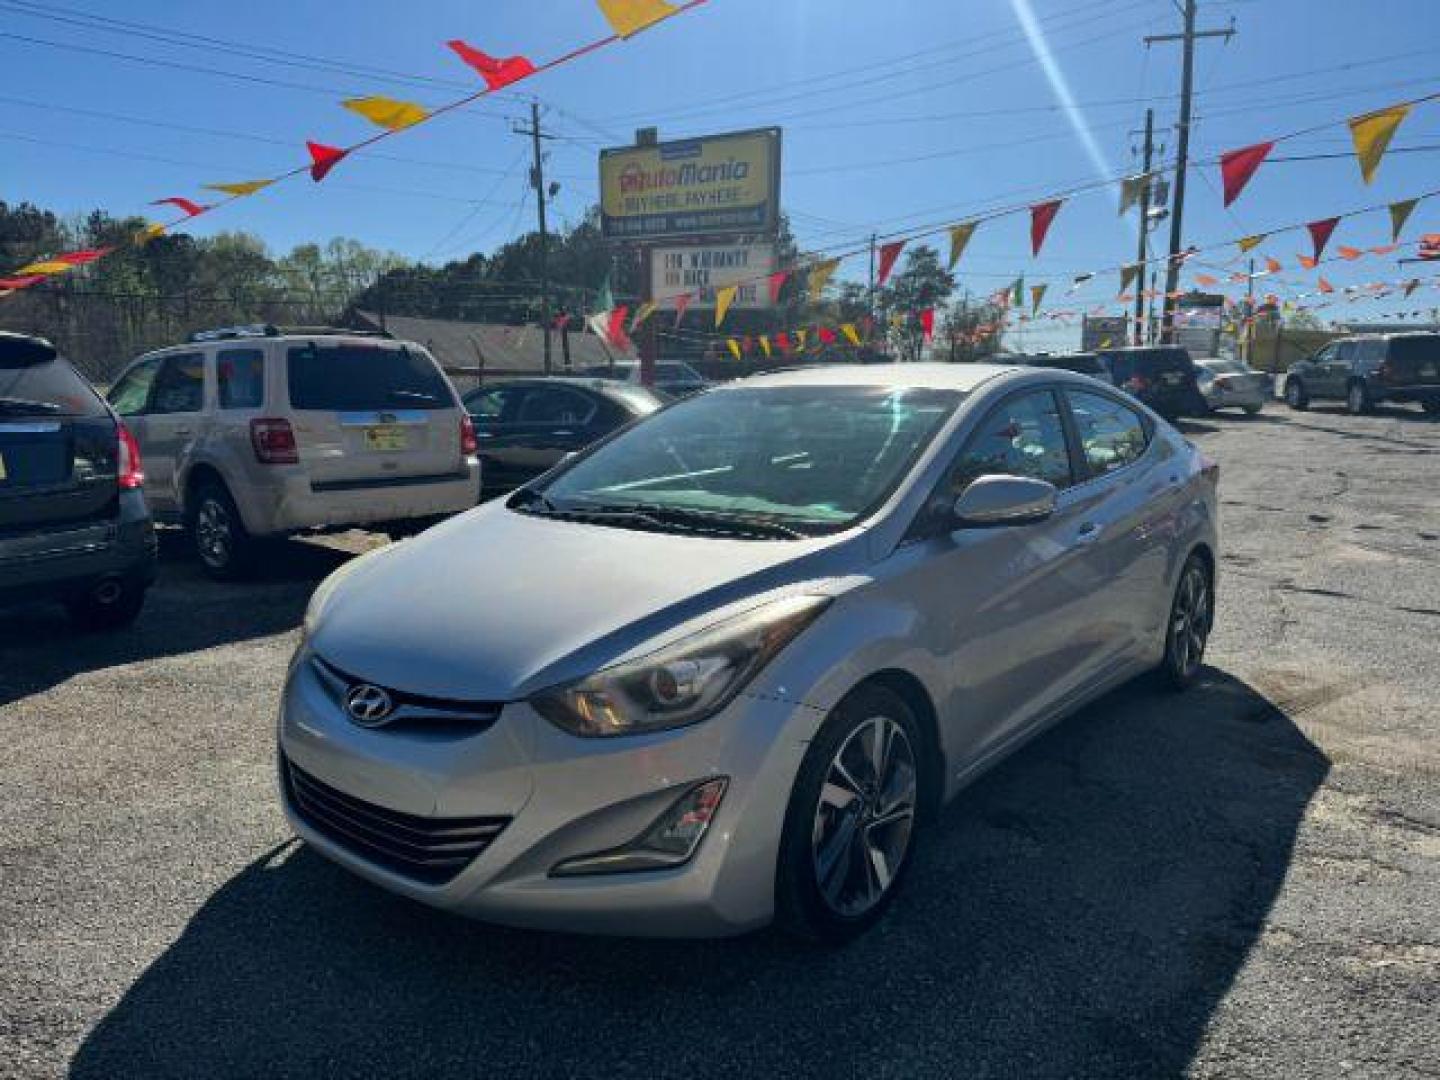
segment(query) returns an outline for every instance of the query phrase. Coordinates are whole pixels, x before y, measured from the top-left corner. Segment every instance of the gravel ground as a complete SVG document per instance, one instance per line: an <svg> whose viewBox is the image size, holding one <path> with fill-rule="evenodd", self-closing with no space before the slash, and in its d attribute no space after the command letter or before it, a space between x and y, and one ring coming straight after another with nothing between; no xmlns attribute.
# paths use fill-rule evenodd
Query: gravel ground
<svg viewBox="0 0 1440 1080"><path fill-rule="evenodd" d="M0 634L0 1076L134 1077L532 1075L767 1075L1028 1077L1161 1076L1299 1078L1440 1076L1440 648L1440 425L1407 408L1358 419L1330 410L1295 415L1279 405L1256 420L1229 417L1189 425L1191 435L1222 463L1224 542L1219 618L1203 686L1180 698L1133 685L1099 702L1009 760L962 796L928 837L906 892L877 931L838 953L802 948L771 934L704 943L609 940L514 932L456 920L386 894L334 868L291 840L273 796L272 723L281 676L309 590L368 537L280 545L260 583L218 586L172 553L138 627L125 635L78 638L49 610L5 614Z"/></svg>

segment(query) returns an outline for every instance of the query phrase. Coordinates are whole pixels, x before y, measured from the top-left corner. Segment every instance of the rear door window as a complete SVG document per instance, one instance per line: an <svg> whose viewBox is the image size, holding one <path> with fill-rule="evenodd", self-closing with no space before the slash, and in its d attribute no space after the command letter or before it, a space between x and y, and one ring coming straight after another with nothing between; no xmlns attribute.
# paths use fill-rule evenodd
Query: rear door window
<svg viewBox="0 0 1440 1080"><path fill-rule="evenodd" d="M1148 446L1149 434L1141 413L1103 394L1067 389L1065 393L1074 419L1087 470L1092 477L1115 471L1140 459Z"/></svg>
<svg viewBox="0 0 1440 1080"><path fill-rule="evenodd" d="M309 344L288 349L288 387L291 407L297 410L352 411L435 410L453 408L455 403L448 383L433 360L425 353L393 345Z"/></svg>
<svg viewBox="0 0 1440 1080"><path fill-rule="evenodd" d="M222 350L217 354L216 368L218 400L220 409L247 409L260 408L263 403L264 381L264 353L261 349L247 348Z"/></svg>
<svg viewBox="0 0 1440 1080"><path fill-rule="evenodd" d="M204 356L200 353L172 355L165 357L155 378L150 397L149 414L189 413L202 411L204 403Z"/></svg>
<svg viewBox="0 0 1440 1080"><path fill-rule="evenodd" d="M160 358L154 358L136 363L111 387L108 398L115 411L123 417L140 415L145 411L151 388L160 364Z"/></svg>
<svg viewBox="0 0 1440 1080"><path fill-rule="evenodd" d="M499 423L508 415L513 417L518 396L523 393L523 387L494 387L473 392L465 398L466 410L477 419L492 424Z"/></svg>
<svg viewBox="0 0 1440 1080"><path fill-rule="evenodd" d="M588 423L595 411L595 403L584 393L565 387L531 387L520 406L517 421L521 423L568 425L578 426Z"/></svg>

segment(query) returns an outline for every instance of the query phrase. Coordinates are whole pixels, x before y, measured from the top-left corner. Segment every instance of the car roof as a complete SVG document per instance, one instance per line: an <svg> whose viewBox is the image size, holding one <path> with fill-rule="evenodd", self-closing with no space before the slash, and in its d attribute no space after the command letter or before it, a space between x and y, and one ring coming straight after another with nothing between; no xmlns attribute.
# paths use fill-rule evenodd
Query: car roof
<svg viewBox="0 0 1440 1080"><path fill-rule="evenodd" d="M724 392L731 388L752 388L758 386L860 386L945 389L970 392L989 380L1005 375L1034 370L1019 366L995 364L922 362L914 363L819 365L792 368L758 374L716 387L712 392Z"/></svg>
<svg viewBox="0 0 1440 1080"><path fill-rule="evenodd" d="M414 341L366 333L351 334L330 332L321 334L290 333L241 335L210 338L199 341L187 341L150 350L135 359L139 360L175 352L189 353L208 348L232 349L269 343L322 343L326 346L339 344L369 347L396 347L411 348L428 353L424 346Z"/></svg>
<svg viewBox="0 0 1440 1080"><path fill-rule="evenodd" d="M635 384L623 381L583 375L530 376L498 377L487 381L482 385L468 392L463 396L468 397L483 391L500 387L527 385L564 385L601 392L620 390L631 394L636 388Z"/></svg>

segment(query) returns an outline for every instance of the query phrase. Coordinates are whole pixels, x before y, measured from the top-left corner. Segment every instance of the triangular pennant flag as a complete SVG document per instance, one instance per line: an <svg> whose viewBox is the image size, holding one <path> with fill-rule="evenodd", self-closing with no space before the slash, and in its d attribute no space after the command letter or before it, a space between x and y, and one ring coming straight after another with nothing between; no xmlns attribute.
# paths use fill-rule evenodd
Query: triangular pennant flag
<svg viewBox="0 0 1440 1080"><path fill-rule="evenodd" d="M312 164L310 171L313 181L318 182L323 180L333 168L337 164L347 155L348 150L325 145L308 140L306 144L312 159Z"/></svg>
<svg viewBox="0 0 1440 1080"><path fill-rule="evenodd" d="M653 24L675 14L679 9L661 0L597 0L602 13L617 36L627 38Z"/></svg>
<svg viewBox="0 0 1440 1080"><path fill-rule="evenodd" d="M1031 209L1031 228L1032 256L1038 256L1049 229L1064 200L1053 200L1044 203L1033 205Z"/></svg>
<svg viewBox="0 0 1440 1080"><path fill-rule="evenodd" d="M919 314L919 319L921 326L924 339L927 343L933 339L934 326L934 317L935 313L933 308L929 308L922 310Z"/></svg>
<svg viewBox="0 0 1440 1080"><path fill-rule="evenodd" d="M1018 307L1023 303L1024 291L1024 280L1022 275L1016 279L1010 288L1008 300L1010 305Z"/></svg>
<svg viewBox="0 0 1440 1080"><path fill-rule="evenodd" d="M1196 274L1195 279L1196 284L1206 288L1213 287L1219 283L1217 278L1207 274Z"/></svg>
<svg viewBox="0 0 1440 1080"><path fill-rule="evenodd" d="M72 264L56 259L51 259L33 262L19 268L14 274L19 277L32 276L45 277L64 273L74 268Z"/></svg>
<svg viewBox="0 0 1440 1080"><path fill-rule="evenodd" d="M167 226L159 223L150 223L133 235L134 243L142 247L152 240L164 234Z"/></svg>
<svg viewBox="0 0 1440 1080"><path fill-rule="evenodd" d="M1398 249L1400 245L1396 243L1368 248L1370 254L1377 256L1383 256L1391 254Z"/></svg>
<svg viewBox="0 0 1440 1080"><path fill-rule="evenodd" d="M1032 301L1032 314L1037 313L1048 286L1045 284L1032 285L1030 290Z"/></svg>
<svg viewBox="0 0 1440 1080"><path fill-rule="evenodd" d="M1082 285L1091 280L1095 276L1090 271L1076 276L1066 294L1067 296L1072 294L1078 290Z"/></svg>
<svg viewBox="0 0 1440 1080"><path fill-rule="evenodd" d="M1389 211L1392 223L1392 241L1398 241L1403 227L1419 201L1418 197L1399 201L1389 204Z"/></svg>
<svg viewBox="0 0 1440 1080"><path fill-rule="evenodd" d="M802 328L795 331L796 345L796 351L801 352L805 350L807 341L808 331Z"/></svg>
<svg viewBox="0 0 1440 1080"><path fill-rule="evenodd" d="M1336 253L1339 257L1348 261L1353 261L1363 256L1364 250L1344 245L1338 245L1336 251Z"/></svg>
<svg viewBox="0 0 1440 1080"><path fill-rule="evenodd" d="M1315 258L1301 254L1297 254L1297 260L1303 269L1314 269L1319 261Z"/></svg>
<svg viewBox="0 0 1440 1080"><path fill-rule="evenodd" d="M1340 220L1339 216L1308 223L1307 227L1314 245L1314 259L1318 262L1322 256L1325 246Z"/></svg>
<svg viewBox="0 0 1440 1080"><path fill-rule="evenodd" d="M877 285L883 287L891 272L906 242L902 240L882 245L879 250Z"/></svg>
<svg viewBox="0 0 1440 1080"><path fill-rule="evenodd" d="M378 126L391 130L400 130L417 124L429 117L429 111L419 105L382 96L370 96L343 100L342 105Z"/></svg>
<svg viewBox="0 0 1440 1080"><path fill-rule="evenodd" d="M54 260L72 266L84 265L99 260L114 251L114 247L103 247L94 249L79 250L54 256Z"/></svg>
<svg viewBox="0 0 1440 1080"><path fill-rule="evenodd" d="M1237 243L1240 253L1247 253L1263 243L1268 234L1257 234L1240 239Z"/></svg>
<svg viewBox="0 0 1440 1080"><path fill-rule="evenodd" d="M235 197L245 197L253 194L272 184L274 180L259 180L243 182L208 184L204 186L209 190L217 191Z"/></svg>
<svg viewBox="0 0 1440 1080"><path fill-rule="evenodd" d="M627 305L620 305L611 310L608 314L606 333L606 338L612 345L622 348L628 343L624 328L628 309Z"/></svg>
<svg viewBox="0 0 1440 1080"><path fill-rule="evenodd" d="M524 56L514 56L506 58L494 58L458 39L447 41L448 46L459 56L461 60L481 75L490 91L496 91L534 73L535 68L532 62Z"/></svg>
<svg viewBox="0 0 1440 1080"><path fill-rule="evenodd" d="M1143 265L1139 263L1123 266L1121 269L1121 294L1126 293L1129 289L1131 285L1143 272Z"/></svg>
<svg viewBox="0 0 1440 1080"><path fill-rule="evenodd" d="M686 293L675 296L676 314L675 327L678 329L686 311L692 299L691 294Z"/></svg>
<svg viewBox="0 0 1440 1080"><path fill-rule="evenodd" d="M841 325L841 331L848 341L853 345L859 347L862 342L856 326L852 323L846 323Z"/></svg>
<svg viewBox="0 0 1440 1080"><path fill-rule="evenodd" d="M739 343L733 338L727 339L727 345L735 360L739 361L741 358L741 351Z"/></svg>
<svg viewBox="0 0 1440 1080"><path fill-rule="evenodd" d="M1322 275L1318 282L1318 288L1320 292L1328 294L1335 292L1333 287Z"/></svg>
<svg viewBox="0 0 1440 1080"><path fill-rule="evenodd" d="M26 288L45 280L46 275L15 275L8 277L0 278L0 288L9 292Z"/></svg>
<svg viewBox="0 0 1440 1080"><path fill-rule="evenodd" d="M163 205L168 204L173 205L180 209L189 217L197 216L210 208L183 197L169 197L153 201L150 205Z"/></svg>
<svg viewBox="0 0 1440 1080"><path fill-rule="evenodd" d="M1274 274L1282 271L1283 265L1276 259L1272 257L1266 257L1266 267L1267 273Z"/></svg>
<svg viewBox="0 0 1440 1080"><path fill-rule="evenodd" d="M1119 212L1122 216L1133 206L1138 204L1151 177L1149 173L1122 179Z"/></svg>
<svg viewBox="0 0 1440 1080"><path fill-rule="evenodd" d="M964 222L950 227L950 248L948 264L948 269L953 269L970 241L978 224L977 222Z"/></svg>
<svg viewBox="0 0 1440 1080"><path fill-rule="evenodd" d="M808 273L807 288L808 295L811 302L817 302L826 285L838 267L840 261L837 257L814 264Z"/></svg>
<svg viewBox="0 0 1440 1080"><path fill-rule="evenodd" d="M789 275L789 271L782 270L769 274L768 281L769 298L772 305L778 304L781 291Z"/></svg>
<svg viewBox="0 0 1440 1080"><path fill-rule="evenodd" d="M817 335L821 344L830 345L835 343L836 339L835 333L827 327L821 326L817 328Z"/></svg>
<svg viewBox="0 0 1440 1080"><path fill-rule="evenodd" d="M1223 186L1223 203L1227 207L1236 200L1263 161L1274 147L1274 141L1267 141L1222 154L1220 161Z"/></svg>
<svg viewBox="0 0 1440 1080"><path fill-rule="evenodd" d="M1403 297L1407 298L1420 286L1420 280L1416 278L1405 283L1403 290Z"/></svg>
<svg viewBox="0 0 1440 1080"><path fill-rule="evenodd" d="M783 352L788 352L792 348L789 336L786 332L782 331L775 334L775 342L777 347Z"/></svg>
<svg viewBox="0 0 1440 1080"><path fill-rule="evenodd" d="M1365 183L1370 184L1397 128L1409 113L1410 107L1407 103L1353 118L1348 121L1358 163Z"/></svg>
<svg viewBox="0 0 1440 1080"><path fill-rule="evenodd" d="M715 327L719 328L723 322L726 315L736 296L738 289L738 285L731 285L716 289Z"/></svg>
<svg viewBox="0 0 1440 1080"><path fill-rule="evenodd" d="M655 301L644 301L636 311L630 323L629 331L632 335L638 326L644 323L656 309L657 305Z"/></svg>
<svg viewBox="0 0 1440 1080"><path fill-rule="evenodd" d="M761 348L767 359L772 357L772 347L768 336L764 335L760 335L758 339Z"/></svg>

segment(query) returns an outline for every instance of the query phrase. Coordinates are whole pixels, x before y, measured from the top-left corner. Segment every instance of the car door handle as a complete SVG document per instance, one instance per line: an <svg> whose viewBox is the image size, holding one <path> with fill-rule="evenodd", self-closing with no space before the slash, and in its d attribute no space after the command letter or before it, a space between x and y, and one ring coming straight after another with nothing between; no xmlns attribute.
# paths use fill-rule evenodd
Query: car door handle
<svg viewBox="0 0 1440 1080"><path fill-rule="evenodd" d="M188 427L178 427L173 430L176 435L188 435L192 433L192 429Z"/></svg>
<svg viewBox="0 0 1440 1080"><path fill-rule="evenodd" d="M1084 544L1092 543L1099 539L1101 535L1101 529L1093 522L1085 522L1080 525L1077 531L1075 539L1077 543Z"/></svg>

